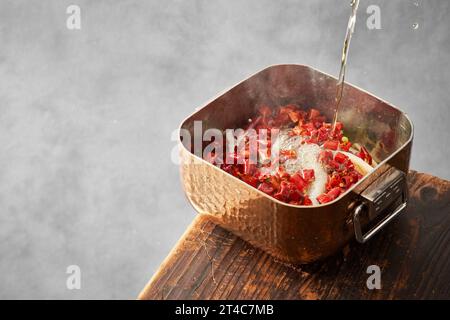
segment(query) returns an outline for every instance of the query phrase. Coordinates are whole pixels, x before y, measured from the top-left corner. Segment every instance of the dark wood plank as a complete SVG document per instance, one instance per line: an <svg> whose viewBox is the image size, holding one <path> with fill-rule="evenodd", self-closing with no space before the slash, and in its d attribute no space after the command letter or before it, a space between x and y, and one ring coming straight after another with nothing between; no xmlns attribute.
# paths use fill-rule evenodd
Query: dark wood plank
<svg viewBox="0 0 450 320"><path fill-rule="evenodd" d="M205 216L198 216L140 294L138 299L404 299L425 298L450 299L450 182L421 173L411 172L409 176L410 203L407 212L403 214L385 230L364 246L353 242L340 253L323 261L303 266L285 265L210 221ZM378 290L369 290L365 284L369 276L366 272L368 265L378 265L381 269L381 278L382 288Z"/></svg>

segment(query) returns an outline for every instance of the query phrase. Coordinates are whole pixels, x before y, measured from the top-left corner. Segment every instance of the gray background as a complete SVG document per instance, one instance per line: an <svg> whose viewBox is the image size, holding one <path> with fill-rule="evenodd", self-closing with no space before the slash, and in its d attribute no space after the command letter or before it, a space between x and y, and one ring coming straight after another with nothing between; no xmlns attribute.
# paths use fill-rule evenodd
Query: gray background
<svg viewBox="0 0 450 320"><path fill-rule="evenodd" d="M217 0L151 1L92 1L70 0L36 1L0 0L0 298L135 298L195 215L181 191L177 166L169 160L172 147L171 134L183 118L218 93L268 65L280 63L303 63L336 75L342 42L350 9L348 0L242 1ZM351 49L348 80L399 106L410 115L415 124L415 139L411 168L449 179L449 153L450 57L450 1L418 1L418 7L411 1L362 1L357 28ZM74 2L82 9L82 29L74 32L66 28L66 7ZM382 30L367 30L365 9L372 3L381 6ZM82 289L66 290L66 267L72 264L80 265L82 272ZM420 27L416 30L411 26L417 22Z"/></svg>

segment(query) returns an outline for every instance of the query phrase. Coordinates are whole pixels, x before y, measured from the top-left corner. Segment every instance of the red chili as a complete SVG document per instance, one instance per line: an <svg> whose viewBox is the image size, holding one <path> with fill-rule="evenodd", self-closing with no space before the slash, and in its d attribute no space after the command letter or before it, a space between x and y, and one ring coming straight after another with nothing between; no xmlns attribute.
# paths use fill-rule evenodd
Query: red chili
<svg viewBox="0 0 450 320"><path fill-rule="evenodd" d="M330 140L332 141L326 141L323 145L324 148L326 149L337 150L338 148L339 142L335 140Z"/></svg>
<svg viewBox="0 0 450 320"><path fill-rule="evenodd" d="M249 119L249 124L246 129L266 129L270 132L271 128L290 128L289 135L293 136L297 135L302 136L305 143L312 143L322 145L323 149L320 153L318 160L328 172L328 178L325 188L326 192L317 197L318 203L326 203L334 200L354 184L362 177L360 173L356 171L353 163L346 155L339 151L334 154L331 150L335 151L340 150L348 152L352 144L343 134L344 125L338 121L333 131L331 124L325 122L325 117L316 109L310 109L308 113L291 104L276 108L268 106L262 106L259 110L259 114L253 119ZM312 205L313 201L305 194L315 177L314 169L305 169L292 175L288 174L283 168L282 163L288 159L295 159L297 155L295 150L281 150L279 158L271 160L279 164L277 172L271 175L261 175L263 168L270 168L271 164L254 164L249 161L250 150L249 139L245 139L246 147L243 152L238 154L237 149L225 155L232 160L231 164L225 162L226 158L219 162L219 155L214 152L205 155L205 159L223 170L265 193L283 202L298 205ZM357 155L365 161L372 165L372 158L366 148L361 147ZM271 154L270 138L268 142L257 141L267 149L267 157Z"/></svg>

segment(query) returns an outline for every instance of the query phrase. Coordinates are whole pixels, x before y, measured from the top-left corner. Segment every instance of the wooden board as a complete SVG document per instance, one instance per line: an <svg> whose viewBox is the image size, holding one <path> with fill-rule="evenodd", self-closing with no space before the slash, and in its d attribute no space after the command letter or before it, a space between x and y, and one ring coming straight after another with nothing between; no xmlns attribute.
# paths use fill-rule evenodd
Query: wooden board
<svg viewBox="0 0 450 320"><path fill-rule="evenodd" d="M140 294L138 299L432 299L450 299L450 182L421 173L411 172L408 177L410 201L407 211L394 221L387 228L364 245L353 242L340 253L323 261L303 266L291 266L283 264L210 221L205 216L198 216ZM381 270L381 289L368 290L366 283L369 276L366 269L371 265L378 265Z"/></svg>

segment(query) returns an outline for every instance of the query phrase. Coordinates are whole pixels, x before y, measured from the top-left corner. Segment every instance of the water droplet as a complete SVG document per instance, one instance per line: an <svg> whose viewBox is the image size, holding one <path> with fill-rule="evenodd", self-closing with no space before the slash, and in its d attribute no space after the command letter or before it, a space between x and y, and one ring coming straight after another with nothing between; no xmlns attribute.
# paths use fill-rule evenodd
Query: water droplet
<svg viewBox="0 0 450 320"><path fill-rule="evenodd" d="M414 6L419 7L419 2L414 2Z"/></svg>
<svg viewBox="0 0 450 320"><path fill-rule="evenodd" d="M413 23L412 27L415 31L416 30L419 28L419 24L417 23Z"/></svg>

